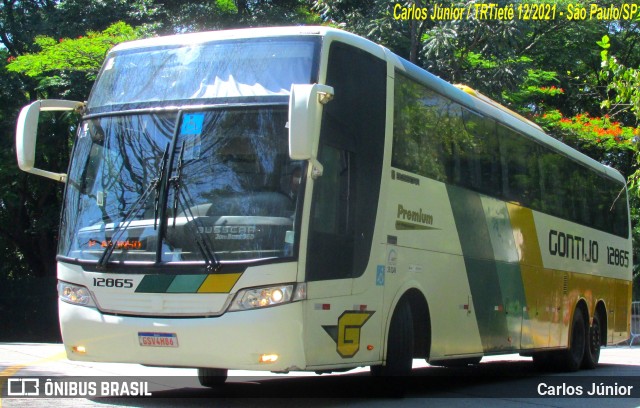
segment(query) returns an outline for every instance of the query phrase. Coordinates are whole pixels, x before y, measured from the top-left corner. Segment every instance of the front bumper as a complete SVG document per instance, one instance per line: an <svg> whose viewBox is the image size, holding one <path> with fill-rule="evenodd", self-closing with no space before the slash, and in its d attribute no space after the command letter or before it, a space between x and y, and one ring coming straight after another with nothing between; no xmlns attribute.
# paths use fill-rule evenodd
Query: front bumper
<svg viewBox="0 0 640 408"><path fill-rule="evenodd" d="M219 317L205 318L165 318L120 316L103 314L94 308L78 306L59 301L59 310L62 335L67 355L70 360L126 363L180 367L205 367L250 370L279 371L304 370L306 366L303 342L302 301L268 308L227 313ZM175 334L178 347L142 346L139 341L139 333L164 333ZM273 363L259 363L259 357L264 354L276 354L280 357ZM84 346L85 352L76 352L78 346Z"/></svg>

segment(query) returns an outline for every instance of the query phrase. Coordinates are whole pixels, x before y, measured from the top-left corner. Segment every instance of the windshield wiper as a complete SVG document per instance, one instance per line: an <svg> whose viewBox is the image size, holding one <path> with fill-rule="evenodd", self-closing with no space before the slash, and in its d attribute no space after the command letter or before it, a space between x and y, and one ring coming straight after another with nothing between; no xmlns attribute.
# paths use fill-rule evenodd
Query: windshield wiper
<svg viewBox="0 0 640 408"><path fill-rule="evenodd" d="M184 164L184 153L185 143L183 141L179 155L175 176L171 177L169 181L174 190L173 209L173 226L175 229L178 208L179 204L187 219L187 224L193 235L195 242L205 261L205 269L210 273L215 273L221 268L221 264L216 255L213 246L205 232L205 229L200 220L195 217L188 204L193 201L185 187L183 188L181 181ZM189 224L190 220L197 225L195 229L193 224Z"/></svg>
<svg viewBox="0 0 640 408"><path fill-rule="evenodd" d="M173 210L173 216L174 214L173 223L173 227L175 228L179 198L181 186L182 168L183 170L184 162L183 158L184 156L184 151L185 143L183 140L180 151L177 165L176 170L176 175L171 178L170 182L174 189Z"/></svg>
<svg viewBox="0 0 640 408"><path fill-rule="evenodd" d="M114 227L111 238L107 243L106 247L97 263L98 269L105 269L110 258L117 245L118 241L121 237L123 233L127 230L133 219L132 216L138 212L147 201L152 191L155 191L154 218L154 229L156 228L158 215L160 189L166 168L169 149L169 144L167 144L161 160L161 166L157 177L152 180L142 194L134 203L121 221Z"/></svg>
<svg viewBox="0 0 640 408"><path fill-rule="evenodd" d="M157 228L157 223L160 205L160 201L159 186L163 179L165 171L169 149L169 143L167 143L161 162L161 166L158 178L153 180L159 184L155 187L156 191L154 203L154 230L158 229Z"/></svg>

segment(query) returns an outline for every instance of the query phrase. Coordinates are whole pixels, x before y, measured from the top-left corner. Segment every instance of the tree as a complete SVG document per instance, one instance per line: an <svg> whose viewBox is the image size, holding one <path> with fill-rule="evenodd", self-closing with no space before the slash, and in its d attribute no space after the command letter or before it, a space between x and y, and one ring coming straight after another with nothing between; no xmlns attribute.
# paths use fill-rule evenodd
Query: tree
<svg viewBox="0 0 640 408"><path fill-rule="evenodd" d="M640 120L640 68L634 68L626 66L616 57L610 54L612 42L607 34L597 43L601 48L601 65L600 78L606 83L607 97L602 103L602 107L609 110L614 116L626 117L628 121L634 120L637 127ZM640 244L640 212L638 209L640 198L640 170L638 166L640 162L640 154L637 150L638 142L640 138L640 128L635 127L634 136L635 171L629 177L630 190L633 194L632 200L634 204L631 209L633 224L634 248L638 248ZM640 298L640 269L634 261L634 299Z"/></svg>
<svg viewBox="0 0 640 408"><path fill-rule="evenodd" d="M54 73L54 75L66 72L82 72L87 74L90 81L94 80L107 52L115 45L121 42L133 40L143 36L143 30L134 28L123 22L116 22L101 32L89 31L83 36L79 36L75 39L61 38L57 40L51 37L42 35L35 37L34 44L39 47L40 51L11 58L7 67L7 71L21 73L31 77L40 77L44 74Z"/></svg>
<svg viewBox="0 0 640 408"><path fill-rule="evenodd" d="M357 33L386 46L399 55L452 83L464 83L519 112L528 113L541 113L548 109L556 109L566 116L588 113L595 116L601 116L600 103L605 95L603 85L599 79L600 57L593 49L594 42L608 32L618 32L616 43L622 51L625 61L640 61L640 32L635 21L615 21L588 19L578 22L559 17L546 21L513 18L502 21L469 18L436 20L411 18L403 20L397 10L417 8L426 8L430 14L436 1L410 0L402 2L390 2L383 0L315 0L314 7L325 21ZM552 99L536 91L525 94L530 86L563 89L563 93ZM577 4L566 0L555 0L548 3L556 6L558 11L566 10L569 4ZM455 1L445 4L464 8L473 7L478 2L466 1ZM498 6L514 6L516 14L518 2L497 1ZM604 0L598 3L605 7L615 2Z"/></svg>
<svg viewBox="0 0 640 408"><path fill-rule="evenodd" d="M597 44L602 48L601 55L602 61L601 65L600 78L607 83L607 97L602 103L602 107L608 109L614 116L626 111L634 115L636 120L640 121L640 68L636 69L620 63L616 57L609 54L611 43L608 35L605 35Z"/></svg>
<svg viewBox="0 0 640 408"><path fill-rule="evenodd" d="M214 0L205 2L198 0L187 0L174 2L153 2L159 11L157 32L165 34L259 26L276 26L296 24L315 24L320 23L318 15L310 10L309 2L304 0L268 0L264 1L248 0Z"/></svg>
<svg viewBox="0 0 640 408"><path fill-rule="evenodd" d="M62 185L52 181L18 172L15 165L15 158L10 148L3 150L5 167L0 169L0 180L4 179L0 201L0 237L16 249L28 266L28 270L36 276L55 276L56 241L62 191ZM6 86L20 95L20 90L18 73L25 74L28 82L32 78L37 85L25 95L32 100L38 97L63 97L71 99L78 95L83 99L88 93L88 89L100 66L108 49L116 43L139 37L139 32L124 23L117 23L101 32L91 32L77 39L64 39L56 40L50 37L40 36L34 41L42 49L36 53L3 59L3 67L10 76L12 86ZM43 115L39 128L38 166L52 171L65 172L72 144L72 130L77 118L66 114L61 116ZM6 116L5 120L14 122L14 116Z"/></svg>
<svg viewBox="0 0 640 408"><path fill-rule="evenodd" d="M606 34L597 44L602 48L601 55L602 61L601 65L600 78L606 82L607 96L602 103L602 107L609 110L613 116L619 116L628 119L631 114L636 125L640 122L640 69L631 68L621 64L615 56L610 55L609 51L611 47L611 43L609 38ZM630 176L630 187L635 194L640 196L640 170L636 166L636 170ZM640 137L640 128L636 128L634 132L634 136L635 147ZM640 156L635 148L636 165L640 164Z"/></svg>

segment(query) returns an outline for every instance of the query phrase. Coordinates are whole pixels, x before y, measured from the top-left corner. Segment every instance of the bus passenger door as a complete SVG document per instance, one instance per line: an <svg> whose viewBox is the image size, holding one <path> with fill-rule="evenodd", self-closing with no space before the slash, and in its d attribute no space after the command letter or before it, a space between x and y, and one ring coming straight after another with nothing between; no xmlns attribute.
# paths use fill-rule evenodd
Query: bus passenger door
<svg viewBox="0 0 640 408"><path fill-rule="evenodd" d="M334 88L334 99L323 108L317 160L324 166L323 175L314 180L309 222L305 274L308 290L305 315L305 341L308 367L363 365L367 362L379 360L379 346L381 312L378 307L382 304L381 287L375 285L376 267L370 260L375 254L372 249L380 189L384 148L386 105L386 62L358 48L336 41L328 43L328 61L325 84ZM367 279L371 284L364 292L354 293L354 279Z"/></svg>
<svg viewBox="0 0 640 408"><path fill-rule="evenodd" d="M306 314L306 339L308 364L316 366L341 363L346 359L352 359L359 350L359 332L353 330L353 326L363 325L367 316L354 309L351 296L353 282L354 236L353 210L355 196L353 179L353 153L324 143L319 150L318 160L324 166L323 175L314 182L313 203L311 212L306 267L306 278L308 282L308 298Z"/></svg>

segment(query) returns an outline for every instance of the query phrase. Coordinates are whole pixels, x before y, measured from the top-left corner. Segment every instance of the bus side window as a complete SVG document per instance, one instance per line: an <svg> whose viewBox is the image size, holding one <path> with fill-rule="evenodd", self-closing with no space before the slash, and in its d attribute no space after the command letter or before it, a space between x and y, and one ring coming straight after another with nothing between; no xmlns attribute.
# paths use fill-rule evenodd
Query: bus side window
<svg viewBox="0 0 640 408"><path fill-rule="evenodd" d="M314 209L313 220L317 232L331 234L346 235L351 229L351 223L349 219L350 201L351 194L349 190L351 166L351 153L327 145L323 145L319 159L324 166L323 176L316 183L316 195L315 200L317 204Z"/></svg>

